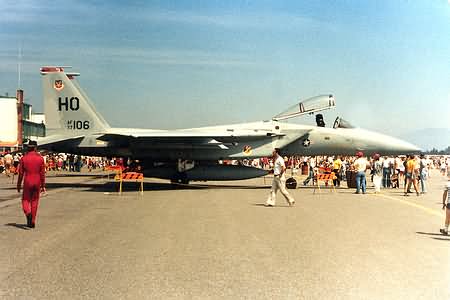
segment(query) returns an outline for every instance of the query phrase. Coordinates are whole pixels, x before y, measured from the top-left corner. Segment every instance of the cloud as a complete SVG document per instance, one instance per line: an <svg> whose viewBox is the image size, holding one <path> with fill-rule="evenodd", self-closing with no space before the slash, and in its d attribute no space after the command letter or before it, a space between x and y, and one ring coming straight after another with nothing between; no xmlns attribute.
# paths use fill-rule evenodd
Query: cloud
<svg viewBox="0 0 450 300"><path fill-rule="evenodd" d="M83 23L90 19L89 16L93 16L95 12L95 6L79 1L74 1L66 0L63 5L54 1L40 0L20 0L14 1L0 0L0 23L5 23L12 24L16 23L25 24L35 23L56 24L76 24L81 22L75 16L86 16L82 19Z"/></svg>
<svg viewBox="0 0 450 300"><path fill-rule="evenodd" d="M37 46L32 49L24 49L21 62L23 73L37 73L40 66L48 64L53 65L60 63L65 64L69 61L75 65L81 59L80 64L87 61L91 61L97 64L103 62L114 62L114 64L153 65L188 65L218 67L256 67L259 65L257 62L235 54L218 54L206 51L162 49L157 50L121 47L110 48L94 47L86 47L75 49L68 47L60 47L49 50L47 45ZM0 50L0 64L3 72L16 72L18 61L18 50L11 47L12 48Z"/></svg>
<svg viewBox="0 0 450 300"><path fill-rule="evenodd" d="M81 1L64 1L64 5L45 0L41 1L10 1L0 0L0 23L40 23L60 25L76 25L80 26L94 24L99 20L121 22L135 22L139 21L150 23L173 23L224 28L232 30L237 29L296 29L308 27L325 26L332 29L326 22L320 20L288 13L272 12L228 12L224 11L216 12L203 12L199 10L192 11L188 10L166 10L159 8L142 8L131 5L116 6L112 4L95 5Z"/></svg>
<svg viewBox="0 0 450 300"><path fill-rule="evenodd" d="M103 60L101 59L111 60L117 63L126 63L146 65L186 65L209 66L232 67L246 67L257 66L256 62L234 55L229 55L225 54L221 55L205 51L187 50L177 50L169 49L153 50L130 48L116 48L112 49L106 48L91 48L87 49L82 49L83 56L96 57L95 60Z"/></svg>
<svg viewBox="0 0 450 300"><path fill-rule="evenodd" d="M133 15L148 22L159 22L164 23L166 22L205 26L214 26L229 29L295 29L308 27L325 26L329 27L326 22L310 18L292 14L284 13L273 13L269 14L265 13L244 13L236 14L226 13L216 14L212 13L208 14L202 14L201 12L187 11L166 11L160 10L149 13L145 12Z"/></svg>
<svg viewBox="0 0 450 300"><path fill-rule="evenodd" d="M95 56L106 57L109 59L125 63L153 64L174 65L183 65L228 66L251 66L257 63L235 55L222 54L217 54L206 51L190 50L181 50L167 49L153 50L130 48L116 48L112 49L104 48L92 48L83 50L84 53Z"/></svg>
<svg viewBox="0 0 450 300"><path fill-rule="evenodd" d="M11 1L12 2L6 1L1 1L0 4L1 9L0 12L0 23L25 23L34 20L36 13L40 8L33 2L29 3L25 1L19 1L15 4Z"/></svg>
<svg viewBox="0 0 450 300"><path fill-rule="evenodd" d="M0 59L0 65L2 65L2 67L0 71L0 73L9 74L17 74L18 70L18 62L17 60L15 61ZM21 65L21 74L30 75L30 74L35 75L39 73L39 69L42 65L37 62L22 62Z"/></svg>

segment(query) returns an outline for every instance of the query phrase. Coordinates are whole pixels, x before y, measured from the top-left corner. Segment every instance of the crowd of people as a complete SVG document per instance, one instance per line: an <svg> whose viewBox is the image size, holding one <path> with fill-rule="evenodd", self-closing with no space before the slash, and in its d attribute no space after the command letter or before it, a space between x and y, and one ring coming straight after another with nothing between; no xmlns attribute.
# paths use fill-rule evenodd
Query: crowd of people
<svg viewBox="0 0 450 300"><path fill-rule="evenodd" d="M14 154L14 155L7 151L4 155L0 156L0 174L4 173L5 175L9 177L11 173L15 173L19 164L22 154L20 153Z"/></svg>
<svg viewBox="0 0 450 300"><path fill-rule="evenodd" d="M96 157L83 156L70 154L61 153L59 154L44 155L44 160L48 171L59 171L80 172L83 166L87 166L89 172L93 170L93 169L102 168L108 164L108 160L106 158Z"/></svg>
<svg viewBox="0 0 450 300"><path fill-rule="evenodd" d="M52 153L50 154L42 154L44 161L46 171L58 171L81 172L82 167L86 167L89 172L96 169L103 169L108 166L113 165L124 165L123 159L117 158L108 159L103 157L97 157L85 156L62 153ZM0 156L0 174L4 174L8 177L17 172L19 163L24 154L18 153L11 154L10 152L7 152Z"/></svg>
<svg viewBox="0 0 450 300"><path fill-rule="evenodd" d="M323 172L332 172L336 175L332 183L336 186L340 186L341 181L347 181L348 172L369 174L377 193L381 188L401 188L409 185L413 186L418 193L426 193L427 189L427 179L431 176L430 171L432 169L440 170L441 174L445 176L447 168L450 166L450 156L428 156L422 155L382 156L375 154L371 157L368 160L361 151L354 156L312 156L284 157L286 168L290 170L292 176L301 173L308 176L302 183L306 185L314 180L316 174ZM261 158L259 159L236 161L228 161L223 163L234 164L239 164L266 169L273 169L273 160L269 158ZM362 174L359 174L356 184L361 183ZM409 191L411 187L406 189Z"/></svg>
<svg viewBox="0 0 450 300"><path fill-rule="evenodd" d="M426 181L430 175L430 169L440 170L441 174L445 175L447 169L450 165L450 156L398 156L394 157L382 156L376 154L367 160L367 166L366 171L374 184L377 192L379 192L378 186L385 188L398 188L410 184L420 193L426 193ZM336 186L340 186L341 181L347 181L348 171L356 173L358 168L362 168L361 163L365 155L355 156L305 156L283 157L287 171L292 175L308 175L302 184L306 185L314 180L316 174L323 172L332 172L336 175L332 183ZM118 165L125 166L131 164L121 158L92 157L62 153L42 154L47 171L59 171L80 172L82 167L87 167L88 171ZM19 153L12 154L7 152L0 156L0 173L8 176L15 172L23 155ZM262 157L264 158L224 161L220 161L221 164L244 165L268 170L274 168L274 160L270 157Z"/></svg>

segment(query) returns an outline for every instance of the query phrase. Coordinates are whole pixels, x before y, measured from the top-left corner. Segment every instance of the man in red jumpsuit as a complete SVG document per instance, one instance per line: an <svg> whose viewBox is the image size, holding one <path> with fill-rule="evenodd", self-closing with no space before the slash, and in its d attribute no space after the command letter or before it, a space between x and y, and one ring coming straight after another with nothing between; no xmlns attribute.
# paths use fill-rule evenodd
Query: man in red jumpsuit
<svg viewBox="0 0 450 300"><path fill-rule="evenodd" d="M36 141L30 141L28 144L28 153L23 156L20 162L19 169L19 175L17 185L17 190L20 194L22 181L24 182L23 186L22 207L27 219L27 225L30 229L35 227L36 217L39 201L40 192L45 190L45 166L43 158L36 150L37 145Z"/></svg>

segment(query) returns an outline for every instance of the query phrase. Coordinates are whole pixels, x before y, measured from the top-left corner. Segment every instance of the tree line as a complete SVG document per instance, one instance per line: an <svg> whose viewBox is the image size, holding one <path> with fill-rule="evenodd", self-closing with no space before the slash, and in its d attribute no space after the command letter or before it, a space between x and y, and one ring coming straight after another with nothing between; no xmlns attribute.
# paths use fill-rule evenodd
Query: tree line
<svg viewBox="0 0 450 300"><path fill-rule="evenodd" d="M434 148L425 152L425 154L432 155L450 155L450 146L446 147L448 148L441 150L437 150L439 149Z"/></svg>

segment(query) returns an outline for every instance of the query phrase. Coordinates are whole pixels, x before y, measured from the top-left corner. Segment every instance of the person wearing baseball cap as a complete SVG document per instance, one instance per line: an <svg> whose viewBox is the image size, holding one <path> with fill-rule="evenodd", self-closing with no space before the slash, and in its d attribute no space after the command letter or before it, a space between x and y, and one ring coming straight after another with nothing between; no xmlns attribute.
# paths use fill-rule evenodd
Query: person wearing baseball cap
<svg viewBox="0 0 450 300"><path fill-rule="evenodd" d="M356 154L357 158L358 157L355 161L353 165L355 170L357 171L356 178L356 190L355 194L360 194L360 189L364 195L366 192L366 169L370 166L368 161L367 160L364 156L363 152L359 151Z"/></svg>

